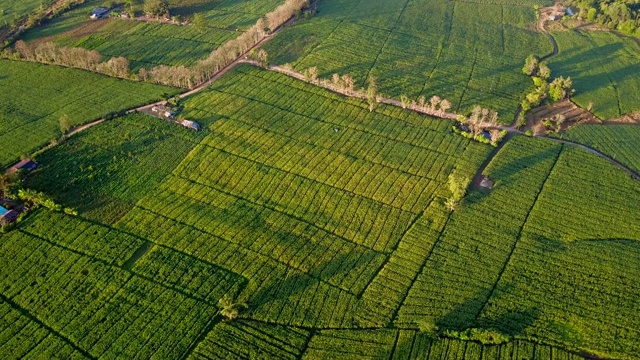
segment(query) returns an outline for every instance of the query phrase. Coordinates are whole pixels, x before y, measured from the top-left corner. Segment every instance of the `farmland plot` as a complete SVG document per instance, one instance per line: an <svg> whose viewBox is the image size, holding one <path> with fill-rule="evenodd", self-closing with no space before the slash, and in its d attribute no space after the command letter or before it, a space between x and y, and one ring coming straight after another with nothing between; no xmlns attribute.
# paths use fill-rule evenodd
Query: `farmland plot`
<svg viewBox="0 0 640 360"><path fill-rule="evenodd" d="M452 102L454 111L465 112L477 104L498 110L504 115L503 122L509 123L522 95L530 86L530 81L519 72L524 60L530 53L544 55L551 51L550 45L543 35L528 29L535 20L532 8L528 6L436 1L406 1L402 0L363 2L348 2L329 0L318 3L319 15L312 20L286 29L265 47L275 62L290 63L299 71L316 65L324 78L334 73L348 73L356 79L359 86L365 86L369 75L374 74L379 78L380 93L398 98L403 95L416 100L421 94L428 98L437 95Z"/></svg>
<svg viewBox="0 0 640 360"><path fill-rule="evenodd" d="M640 111L636 95L640 89L640 79L637 75L640 71L640 47L631 39L617 37L614 33L604 32L565 31L552 33L558 42L560 53L548 62L555 76L571 76L576 93L573 99L579 106L586 108L591 104L595 115L604 120L620 116L629 113Z"/></svg>
<svg viewBox="0 0 640 360"><path fill-rule="evenodd" d="M577 126L562 134L563 138L592 147L627 166L638 173L640 173L640 152L637 145L640 144L640 127L635 125L597 126L599 125L586 125L584 126Z"/></svg>
<svg viewBox="0 0 640 360"><path fill-rule="evenodd" d="M29 186L44 189L55 189L56 201L78 209L86 217L106 223L112 223L121 217L139 200L162 181L182 159L201 139L200 135L167 122L145 115L135 114L102 124L89 132L85 132L75 135L76 141L66 142L40 156L42 170L29 179Z"/></svg>
<svg viewBox="0 0 640 360"><path fill-rule="evenodd" d="M523 229L522 235L492 297L479 319L495 326L495 319L519 313L524 309L532 309L531 326L524 330L524 334L569 344L580 344L581 348L603 353L616 358L632 357L639 353L640 321L638 317L640 289L635 281L640 275L640 184L605 161L577 148L567 147L562 152ZM503 324L508 328L518 328L520 318L513 316L511 321Z"/></svg>
<svg viewBox="0 0 640 360"><path fill-rule="evenodd" d="M61 135L59 119L64 116L68 117L71 125L77 125L100 118L112 112L127 109L160 99L163 93L175 93L174 89L156 85L119 80L80 70L55 67L29 63L0 60L0 141L0 166L6 166L19 159L21 155L28 154Z"/></svg>

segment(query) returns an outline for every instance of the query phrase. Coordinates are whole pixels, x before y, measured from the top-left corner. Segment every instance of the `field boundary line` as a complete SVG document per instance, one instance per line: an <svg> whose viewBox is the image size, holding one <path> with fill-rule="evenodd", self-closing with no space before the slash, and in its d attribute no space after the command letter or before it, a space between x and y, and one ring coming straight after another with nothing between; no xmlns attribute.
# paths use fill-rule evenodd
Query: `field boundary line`
<svg viewBox="0 0 640 360"><path fill-rule="evenodd" d="M398 302L398 306L392 315L390 323L395 329L398 318L399 312L406 300L411 290L414 286L417 280L422 274L434 251L441 241L442 237L451 218L452 213L450 211L447 215L447 218L443 225L441 230L438 235L425 259L420 267L409 288L405 294L400 302Z"/></svg>
<svg viewBox="0 0 640 360"><path fill-rule="evenodd" d="M466 85L463 90L457 107L458 111L460 110L463 101L470 83L471 83L476 67L478 60L478 50L476 47L475 51L474 58L469 75L469 77L466 82Z"/></svg>
<svg viewBox="0 0 640 360"><path fill-rule="evenodd" d="M427 87L439 65L446 46L448 45L450 41L451 33L455 11L456 1L452 1L452 4L450 17L448 17L447 28L446 35L442 42L438 52L435 63L426 80L423 85L422 89L420 93L420 96L424 95L424 91L425 91Z"/></svg>
<svg viewBox="0 0 640 360"><path fill-rule="evenodd" d="M476 323L487 305L493 296L497 287L511 260L517 246L522 236L523 231L537 202L540 195L542 194L550 176L555 168L564 149L564 145L561 145L555 157L554 162L547 173L541 186L535 197L519 230L508 256L493 285L487 298L479 310L474 318L473 323Z"/></svg>
<svg viewBox="0 0 640 360"><path fill-rule="evenodd" d="M88 352L80 347L68 338L57 331L39 319L34 315L8 297L1 293L0 294L0 300L6 302L13 310L17 311L31 321L36 323L49 332L62 340L70 346L75 350L79 352L87 358L92 359L98 359L94 356L93 356Z"/></svg>

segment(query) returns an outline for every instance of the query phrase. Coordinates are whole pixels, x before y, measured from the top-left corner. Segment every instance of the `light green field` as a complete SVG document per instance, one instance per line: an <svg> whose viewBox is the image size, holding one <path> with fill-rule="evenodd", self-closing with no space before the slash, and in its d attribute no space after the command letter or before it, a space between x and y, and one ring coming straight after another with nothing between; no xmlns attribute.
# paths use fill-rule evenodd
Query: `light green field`
<svg viewBox="0 0 640 360"><path fill-rule="evenodd" d="M12 342L13 336L0 338L0 352L46 354L54 347L92 357L239 358L344 359L373 357L384 359L580 359L578 351L630 360L640 351L636 300L640 292L634 281L640 276L640 184L612 165L584 151L542 139L515 137L503 147L484 172L496 182L492 192L471 192L454 213L444 210L448 174L473 175L492 148L453 134L448 121L432 119L394 107L382 106L371 114L366 103L343 97L285 76L243 64L205 90L185 100L183 115L206 126L200 134L142 114L117 119L87 130L40 157L43 166L26 185L54 194L60 203L79 207L79 217L39 210L8 234L0 235L0 308L11 318L34 315L20 320L48 339L38 348L34 342ZM215 316L219 299L226 294L249 305L236 322L225 323ZM487 339L497 333L512 340L499 346L484 346L463 333L472 328ZM9 333L22 334L18 325Z"/></svg>
<svg viewBox="0 0 640 360"><path fill-rule="evenodd" d="M0 145L0 165L5 166L47 144L50 140L60 138L59 118L68 116L71 125L77 125L101 118L112 112L124 110L160 99L164 93L176 93L175 89L143 83L120 80L85 71L31 63L0 60Z"/></svg>
<svg viewBox="0 0 640 360"><path fill-rule="evenodd" d="M604 120L617 117L629 113L640 111L640 104L637 99L637 95L640 90L640 77L636 76L640 73L640 46L632 40L627 38L621 38L610 32L587 32L566 31L552 33L559 45L559 54L549 61L554 76L571 76L577 94L572 98L579 106L586 108L592 103L594 114Z"/></svg>
<svg viewBox="0 0 640 360"><path fill-rule="evenodd" d="M273 63L290 63L299 71L317 65L322 77L329 77L334 73L348 73L356 79L358 86L365 86L367 78L373 74L377 75L381 93L397 98L404 95L416 100L421 94L429 98L434 95L448 99L453 105L452 111L465 112L477 104L498 110L502 116L501 122L508 124L513 121L513 116L522 96L533 85L520 71L525 58L532 53L543 55L552 51L551 44L543 35L531 29L535 21L532 5L495 4L453 1L429 0L410 1L406 0L356 2L352 1L326 0L318 3L318 14L315 18L286 29L265 46Z"/></svg>

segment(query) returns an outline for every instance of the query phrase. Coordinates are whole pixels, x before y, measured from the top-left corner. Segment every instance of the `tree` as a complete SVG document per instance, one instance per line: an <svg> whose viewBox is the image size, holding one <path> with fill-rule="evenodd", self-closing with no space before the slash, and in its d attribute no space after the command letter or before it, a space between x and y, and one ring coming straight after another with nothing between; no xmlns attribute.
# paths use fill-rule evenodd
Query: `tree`
<svg viewBox="0 0 640 360"><path fill-rule="evenodd" d="M539 64L539 60L535 55L531 55L526 59L525 64L522 70L524 74L530 76L535 74L538 68Z"/></svg>
<svg viewBox="0 0 640 360"><path fill-rule="evenodd" d="M543 78L541 79L548 80L551 76L551 71L546 62L541 62L539 65L538 71L537 73L538 77Z"/></svg>
<svg viewBox="0 0 640 360"><path fill-rule="evenodd" d="M440 105L440 109L441 113L445 113L449 110L451 109L452 105L448 100L445 99L441 101Z"/></svg>
<svg viewBox="0 0 640 360"><path fill-rule="evenodd" d="M564 78L565 77L560 77L553 80L549 86L549 91L548 89L549 96L554 102L562 100L573 94L575 92L572 88L572 81L570 77Z"/></svg>
<svg viewBox="0 0 640 360"><path fill-rule="evenodd" d="M377 79L375 75L371 75L370 74L368 83L369 82L367 90L367 101L369 105L369 109L371 113L377 107L378 100L377 98L378 96Z"/></svg>
<svg viewBox="0 0 640 360"><path fill-rule="evenodd" d="M490 131L491 143L494 145L496 145L501 141L505 134L505 131L502 131L498 129L493 129Z"/></svg>
<svg viewBox="0 0 640 360"><path fill-rule="evenodd" d="M588 11L587 16L587 20L590 22L594 22L596 18L597 12L598 11L594 8L590 8Z"/></svg>
<svg viewBox="0 0 640 360"><path fill-rule="evenodd" d="M169 10L168 4L168 0L144 0L144 11L148 16L152 16L157 18L164 15L168 14Z"/></svg>
<svg viewBox="0 0 640 360"><path fill-rule="evenodd" d="M59 127L62 134L66 134L69 130L71 127L70 119L68 115L65 114L61 116L59 120Z"/></svg>
<svg viewBox="0 0 640 360"><path fill-rule="evenodd" d="M308 69L310 81L315 84L316 83L318 82L318 70L315 66Z"/></svg>
<svg viewBox="0 0 640 360"><path fill-rule="evenodd" d="M448 184L451 195L448 199L446 203L447 208L451 211L455 211L466 194L467 187L468 187L471 181L468 177L462 176L455 174L451 174L448 180Z"/></svg>
<svg viewBox="0 0 640 360"><path fill-rule="evenodd" d="M226 296L219 300L218 304L221 308L219 314L227 321L231 321L237 319L241 310L248 307L246 303L234 303L230 297Z"/></svg>
<svg viewBox="0 0 640 360"><path fill-rule="evenodd" d="M207 30L208 26L208 22L206 18L203 14L199 13L196 13L193 18L193 19L192 23L195 29L197 30L201 33L203 33Z"/></svg>
<svg viewBox="0 0 640 360"><path fill-rule="evenodd" d="M346 74L341 77L341 79L345 92L348 94L352 94L354 89L355 84L354 80L350 75Z"/></svg>
<svg viewBox="0 0 640 360"><path fill-rule="evenodd" d="M435 95L430 99L430 106L431 110L435 112L438 106L442 100L439 96Z"/></svg>

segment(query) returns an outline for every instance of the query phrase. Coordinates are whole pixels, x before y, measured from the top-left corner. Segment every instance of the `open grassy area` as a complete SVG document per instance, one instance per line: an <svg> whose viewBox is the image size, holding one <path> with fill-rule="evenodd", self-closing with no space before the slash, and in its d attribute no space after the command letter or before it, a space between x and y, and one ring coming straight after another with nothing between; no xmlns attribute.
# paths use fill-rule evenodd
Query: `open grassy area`
<svg viewBox="0 0 640 360"><path fill-rule="evenodd" d="M592 103L592 111L595 115L604 120L617 117L629 113L640 111L640 105L637 100L637 95L640 90L640 79L637 75L640 71L640 46L632 40L627 38L621 38L610 32L563 31L552 33L559 45L559 54L548 62L555 76L568 76L572 78L576 93L573 99L579 106L586 108Z"/></svg>
<svg viewBox="0 0 640 360"><path fill-rule="evenodd" d="M435 94L453 103L452 111L467 112L476 104L498 110L502 116L501 122L510 124L522 96L533 85L520 71L525 58L532 53L542 55L552 52L551 44L543 35L533 30L535 15L531 5L482 3L457 1L427 0L355 1L327 0L318 2L318 15L310 20L286 29L264 47L270 54L271 61L279 64L290 63L299 71L316 65L322 77L329 77L334 73L348 73L356 79L357 86L366 86L368 77L373 74L377 75L381 93L397 98L404 94L414 100L423 95L429 98Z"/></svg>
<svg viewBox="0 0 640 360"><path fill-rule="evenodd" d="M127 109L161 99L164 93L176 93L176 89L144 83L131 82L108 77L85 71L30 63L0 60L0 145L0 166L5 166L19 159L21 155L28 154L52 140L60 137L60 117L67 116L71 125L76 125L98 119L112 112Z"/></svg>
<svg viewBox="0 0 640 360"><path fill-rule="evenodd" d="M173 2L170 6L170 12L185 19L196 13L204 14L208 22L207 31L201 32L192 26L182 26L174 24L143 22L117 18L94 21L89 19L90 11L93 7L99 6L103 2L94 0L64 14L45 25L27 32L23 37L25 41L52 41L61 46L81 47L97 51L105 57L123 56L132 62L134 71L143 67L148 69L156 65L192 65L218 47L239 35L242 30L252 25L262 16L274 9L284 1L278 0L269 0L229 1L215 2L198 0ZM140 3L136 8L143 9Z"/></svg>
<svg viewBox="0 0 640 360"><path fill-rule="evenodd" d="M637 299L640 292L635 280L640 276L640 184L609 163L581 150L542 139L514 137L484 170L496 183L492 192L471 191L458 211L448 212L443 203L448 194L447 177L452 173L472 177L492 148L453 134L450 121L433 119L394 107L382 106L370 114L366 102L349 99L280 74L242 64L203 92L185 99L183 115L206 126L200 134L145 115L130 115L88 130L40 157L43 167L26 185L53 194L59 202L79 208L77 217L39 209L10 233L0 235L0 319L17 319L46 340L39 346L32 342L11 343L12 335L0 337L0 353L42 355L57 350L80 357L242 358L343 359L375 357L385 359L581 359L572 350L631 360L640 350ZM218 300L226 295L249 305L236 322L220 322ZM513 339L496 347L450 337L470 328L481 334L501 334ZM9 334L23 334L20 326L11 327ZM447 336L433 337L434 328Z"/></svg>

